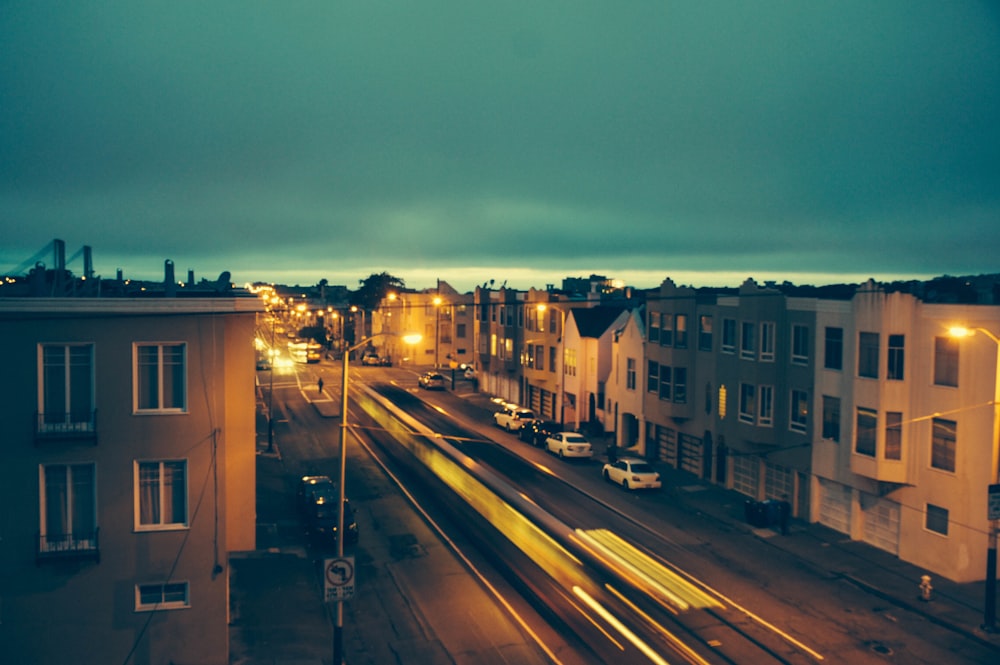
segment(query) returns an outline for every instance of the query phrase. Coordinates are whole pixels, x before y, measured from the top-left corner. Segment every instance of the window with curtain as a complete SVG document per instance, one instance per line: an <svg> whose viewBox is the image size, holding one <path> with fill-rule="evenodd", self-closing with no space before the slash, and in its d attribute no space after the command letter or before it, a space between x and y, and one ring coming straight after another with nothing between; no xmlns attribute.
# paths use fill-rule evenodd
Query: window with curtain
<svg viewBox="0 0 1000 665"><path fill-rule="evenodd" d="M137 411L157 411L182 412L186 410L186 345L182 343L137 343L135 347L135 407Z"/></svg>
<svg viewBox="0 0 1000 665"><path fill-rule="evenodd" d="M958 340L951 337L935 337L934 354L934 385L958 387L959 345Z"/></svg>
<svg viewBox="0 0 1000 665"><path fill-rule="evenodd" d="M97 548L96 531L97 527L95 467L93 463L75 464L51 464L42 466L40 499L41 503L40 548L46 552L66 551Z"/></svg>
<svg viewBox="0 0 1000 665"><path fill-rule="evenodd" d="M139 530L187 527L187 462L183 460L165 460L163 461L147 461L137 462L136 467L137 515L136 526Z"/></svg>
<svg viewBox="0 0 1000 665"><path fill-rule="evenodd" d="M41 347L42 372L41 381L40 428L44 431L94 431L94 379L93 344L52 345L47 343Z"/></svg>
<svg viewBox="0 0 1000 665"><path fill-rule="evenodd" d="M933 418L932 423L932 438L931 467L945 471L954 472L956 468L957 426L956 421L939 418Z"/></svg>
<svg viewBox="0 0 1000 665"><path fill-rule="evenodd" d="M856 435L855 452L871 457L875 457L877 442L877 411L872 409L862 407L858 407L856 413Z"/></svg>

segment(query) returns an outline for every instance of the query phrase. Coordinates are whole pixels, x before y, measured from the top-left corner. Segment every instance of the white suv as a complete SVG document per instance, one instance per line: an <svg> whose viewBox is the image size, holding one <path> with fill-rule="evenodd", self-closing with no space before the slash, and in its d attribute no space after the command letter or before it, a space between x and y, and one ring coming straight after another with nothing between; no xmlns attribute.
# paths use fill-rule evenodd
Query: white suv
<svg viewBox="0 0 1000 665"><path fill-rule="evenodd" d="M509 432L514 432L520 430L522 424L535 418L534 412L530 409L511 404L507 404L493 416L495 424Z"/></svg>

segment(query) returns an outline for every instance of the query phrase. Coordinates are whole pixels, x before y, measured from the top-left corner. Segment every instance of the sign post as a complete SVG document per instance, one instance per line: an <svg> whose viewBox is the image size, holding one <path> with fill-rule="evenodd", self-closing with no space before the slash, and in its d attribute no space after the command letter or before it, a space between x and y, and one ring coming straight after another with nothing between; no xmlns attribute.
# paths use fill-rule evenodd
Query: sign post
<svg viewBox="0 0 1000 665"><path fill-rule="evenodd" d="M324 559L324 596L325 602L341 601L350 599L354 596L355 578L355 568L353 555L343 557Z"/></svg>

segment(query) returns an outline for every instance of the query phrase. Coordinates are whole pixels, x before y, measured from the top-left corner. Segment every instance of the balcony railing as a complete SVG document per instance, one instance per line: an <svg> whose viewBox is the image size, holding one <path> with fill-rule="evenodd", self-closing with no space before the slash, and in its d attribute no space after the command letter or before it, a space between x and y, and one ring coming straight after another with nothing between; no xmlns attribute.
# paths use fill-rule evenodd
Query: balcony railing
<svg viewBox="0 0 1000 665"><path fill-rule="evenodd" d="M79 560L89 560L100 561L99 538L99 527L94 530L74 533L38 534L36 557L36 563L52 561Z"/></svg>
<svg viewBox="0 0 1000 665"><path fill-rule="evenodd" d="M96 409L88 412L58 413L36 413L36 419L35 436L36 442L43 441L72 440L89 442L97 445Z"/></svg>

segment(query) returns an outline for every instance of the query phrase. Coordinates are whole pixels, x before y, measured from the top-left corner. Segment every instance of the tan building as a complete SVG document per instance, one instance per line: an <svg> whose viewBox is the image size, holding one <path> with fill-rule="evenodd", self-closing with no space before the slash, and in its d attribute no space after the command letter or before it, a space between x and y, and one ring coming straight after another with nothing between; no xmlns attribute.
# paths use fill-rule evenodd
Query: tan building
<svg viewBox="0 0 1000 665"><path fill-rule="evenodd" d="M437 287L415 291L392 292L381 301L377 310L372 313L372 343L381 355L388 355L396 366L433 367L448 369L453 366L472 365L474 360L474 338L473 295L459 293L446 282L439 280ZM405 345L400 336L415 332L422 337L412 348Z"/></svg>
<svg viewBox="0 0 1000 665"><path fill-rule="evenodd" d="M9 663L138 664L226 664L229 659L229 553L255 549L255 313L263 308L255 297L208 297L76 298L0 297L0 341L5 352L4 377L0 393L5 425L0 464L0 496L5 509L0 531L0 651Z"/></svg>

